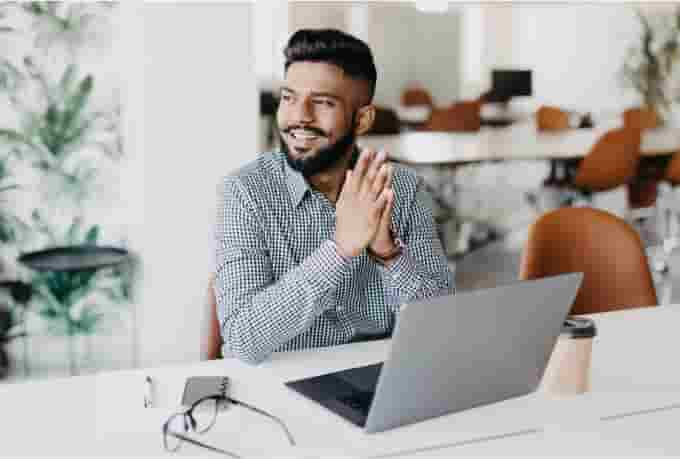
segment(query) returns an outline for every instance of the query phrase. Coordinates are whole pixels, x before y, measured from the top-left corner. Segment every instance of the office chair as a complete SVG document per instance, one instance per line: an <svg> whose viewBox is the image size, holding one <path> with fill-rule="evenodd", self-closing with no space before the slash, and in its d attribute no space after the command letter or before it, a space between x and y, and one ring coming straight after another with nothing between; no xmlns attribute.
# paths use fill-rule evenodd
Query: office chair
<svg viewBox="0 0 680 459"><path fill-rule="evenodd" d="M429 118L419 129L422 131L464 132L472 132L479 131L481 124L481 100L475 100L473 101L463 101L454 103L446 108L433 108Z"/></svg>
<svg viewBox="0 0 680 459"><path fill-rule="evenodd" d="M607 191L629 184L636 176L638 168L641 132L639 129L619 128L608 131L599 138L584 158L575 162L575 166L567 169L565 177L553 181L548 184L561 195L556 201L560 203L558 207L565 205L572 205L578 200L583 200L591 205L593 193ZM541 209L538 195L529 201L540 211L551 209Z"/></svg>
<svg viewBox="0 0 680 459"><path fill-rule="evenodd" d="M636 108L629 108L623 112L623 123L624 127L628 127L640 129L655 128L660 125L660 121L656 111L645 108L638 107Z"/></svg>
<svg viewBox="0 0 680 459"><path fill-rule="evenodd" d="M665 169L660 164L650 161L642 162L639 172L636 177L636 180L628 185L629 191L629 202L632 208L642 208L654 206L656 202L658 192L657 187L658 183L664 178ZM626 109L623 113L623 126L642 130L654 128L660 126L661 121L656 111L647 108L639 107Z"/></svg>
<svg viewBox="0 0 680 459"><path fill-rule="evenodd" d="M370 135L380 135L399 134L401 127L401 123L395 111L389 108L375 105L375 116L373 124L367 134Z"/></svg>
<svg viewBox="0 0 680 459"><path fill-rule="evenodd" d="M658 301L644 248L637 232L628 224L617 216L601 210L583 207L559 208L545 214L530 227L528 239L522 255L519 279L524 280L533 279L570 272L584 272L584 278L570 313L574 315L606 312L624 309L657 305Z"/></svg>
<svg viewBox="0 0 680 459"><path fill-rule="evenodd" d="M539 131L560 131L570 129L569 120L569 114L565 111L553 106L540 106L536 113L536 126Z"/></svg>
<svg viewBox="0 0 680 459"><path fill-rule="evenodd" d="M215 281L215 274L210 275L207 293L206 309L204 319L204 333L202 333L201 356L201 360L213 360L222 358L221 349L223 344L220 332L220 327L217 315L217 305L214 287Z"/></svg>
<svg viewBox="0 0 680 459"><path fill-rule="evenodd" d="M570 128L569 121L569 114L565 111L553 106L540 106L535 115L536 121L536 127L539 132L556 132L568 130ZM549 175L542 184L545 186L550 186L559 183L567 174L567 164L553 160L550 163L550 170ZM535 197L532 193L528 196L530 203Z"/></svg>
<svg viewBox="0 0 680 459"><path fill-rule="evenodd" d="M606 191L628 183L635 177L639 161L641 134L640 129L626 128L620 128L611 130L602 135L584 158L579 164L576 174L572 181L572 187L588 192Z"/></svg>
<svg viewBox="0 0 680 459"><path fill-rule="evenodd" d="M680 151L675 153L665 169L663 178L673 187L680 185Z"/></svg>
<svg viewBox="0 0 680 459"><path fill-rule="evenodd" d="M424 106L433 107L433 101L431 96L428 91L424 88L417 86L411 86L413 87L408 87L402 91L401 98L401 105L409 107L410 106Z"/></svg>

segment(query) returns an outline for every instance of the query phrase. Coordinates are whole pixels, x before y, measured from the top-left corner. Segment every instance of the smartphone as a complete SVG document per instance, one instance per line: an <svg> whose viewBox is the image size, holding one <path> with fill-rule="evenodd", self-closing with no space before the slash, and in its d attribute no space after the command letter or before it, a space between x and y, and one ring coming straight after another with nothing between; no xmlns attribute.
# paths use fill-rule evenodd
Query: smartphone
<svg viewBox="0 0 680 459"><path fill-rule="evenodd" d="M184 390L182 395L181 404L185 406L190 406L198 400L204 397L214 395L226 395L229 384L229 378L225 376L195 376L187 378L185 383Z"/></svg>

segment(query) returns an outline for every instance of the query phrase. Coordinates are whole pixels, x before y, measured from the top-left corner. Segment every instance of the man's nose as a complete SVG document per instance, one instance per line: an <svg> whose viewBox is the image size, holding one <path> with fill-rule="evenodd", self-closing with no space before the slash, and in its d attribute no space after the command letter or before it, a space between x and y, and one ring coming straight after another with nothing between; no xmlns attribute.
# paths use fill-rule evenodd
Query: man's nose
<svg viewBox="0 0 680 459"><path fill-rule="evenodd" d="M313 107L311 101L305 100L300 100L294 107L294 121L300 123L308 123L314 121L314 114Z"/></svg>

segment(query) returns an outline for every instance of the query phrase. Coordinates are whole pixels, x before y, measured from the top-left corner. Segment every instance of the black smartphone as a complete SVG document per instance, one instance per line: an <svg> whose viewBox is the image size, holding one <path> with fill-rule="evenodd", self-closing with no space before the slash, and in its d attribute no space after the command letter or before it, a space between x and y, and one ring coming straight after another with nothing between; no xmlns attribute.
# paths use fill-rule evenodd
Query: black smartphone
<svg viewBox="0 0 680 459"><path fill-rule="evenodd" d="M215 395L226 395L229 383L229 378L225 376L195 376L187 378L185 383L184 390L182 395L181 404L185 406L190 406L198 400L204 397Z"/></svg>

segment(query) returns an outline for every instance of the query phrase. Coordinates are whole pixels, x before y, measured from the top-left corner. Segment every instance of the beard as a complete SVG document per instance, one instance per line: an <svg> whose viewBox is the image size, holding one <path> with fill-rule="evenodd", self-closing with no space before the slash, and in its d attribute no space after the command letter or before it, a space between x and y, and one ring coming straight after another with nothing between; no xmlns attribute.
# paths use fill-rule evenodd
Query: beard
<svg viewBox="0 0 680 459"><path fill-rule="evenodd" d="M285 155L286 160L289 166L294 170L299 172L306 178L308 178L331 169L339 163L346 155L350 147L354 144L356 136L354 130L355 113L353 113L351 122L348 131L334 143L321 148L311 156L304 158L295 158L294 159L280 129L279 133L281 148ZM327 137L326 133L318 129L312 128L306 128L319 134ZM282 132L289 132L290 130L298 128L298 126L290 126Z"/></svg>

